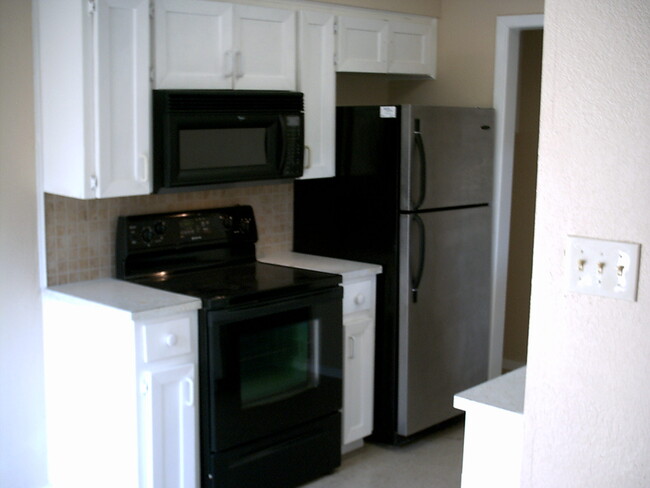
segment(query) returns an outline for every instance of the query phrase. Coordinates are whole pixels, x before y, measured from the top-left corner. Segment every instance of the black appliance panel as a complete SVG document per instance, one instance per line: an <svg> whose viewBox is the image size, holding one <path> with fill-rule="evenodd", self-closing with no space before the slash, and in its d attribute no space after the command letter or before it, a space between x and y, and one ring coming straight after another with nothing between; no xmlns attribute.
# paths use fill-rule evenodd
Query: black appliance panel
<svg viewBox="0 0 650 488"><path fill-rule="evenodd" d="M207 313L207 346L209 351L206 374L210 385L215 387L209 391L210 430L211 451L223 451L268 435L282 432L296 425L325 416L341 409L342 365L341 317L342 289L338 287L283 300L274 301L254 307L232 307Z"/></svg>
<svg viewBox="0 0 650 488"><path fill-rule="evenodd" d="M342 400L342 300L341 276L257 262L255 258L256 226L252 208L248 205L225 208L120 217L118 221L116 249L116 272L118 277L137 283L200 298L204 306L199 312L199 365L202 486L208 488L239 488L251 486L289 487L298 485L330 472L340 464L340 411Z"/></svg>
<svg viewBox="0 0 650 488"><path fill-rule="evenodd" d="M401 125L400 121L401 107L397 106L395 118L377 118L377 107L337 107L337 176L333 178L306 180L297 180L294 184L294 251L299 252L380 264L383 272L377 277L377 302L375 363L374 420L373 439L392 442L397 410L397 367L396 363L398 338L399 226Z"/></svg>
<svg viewBox="0 0 650 488"><path fill-rule="evenodd" d="M153 90L153 122L154 192L178 191L183 188L202 188L227 183L293 178L301 177L303 170L304 129L303 94L298 92L229 90Z"/></svg>

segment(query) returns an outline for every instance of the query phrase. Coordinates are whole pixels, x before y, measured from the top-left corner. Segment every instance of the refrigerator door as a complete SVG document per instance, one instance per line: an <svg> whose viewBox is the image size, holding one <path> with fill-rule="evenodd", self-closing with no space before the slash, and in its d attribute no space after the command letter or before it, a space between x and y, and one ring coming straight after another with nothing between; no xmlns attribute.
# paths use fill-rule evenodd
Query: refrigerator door
<svg viewBox="0 0 650 488"><path fill-rule="evenodd" d="M490 261L490 206L408 214L401 215L399 326L398 375L398 415L397 430L399 435L408 436L455 416L460 413L453 408L453 394L487 380L489 319Z"/></svg>
<svg viewBox="0 0 650 488"><path fill-rule="evenodd" d="M407 211L453 207L490 202L492 193L493 129L494 109L447 107L435 107L404 105L402 109L402 123L401 184L400 210Z"/></svg>

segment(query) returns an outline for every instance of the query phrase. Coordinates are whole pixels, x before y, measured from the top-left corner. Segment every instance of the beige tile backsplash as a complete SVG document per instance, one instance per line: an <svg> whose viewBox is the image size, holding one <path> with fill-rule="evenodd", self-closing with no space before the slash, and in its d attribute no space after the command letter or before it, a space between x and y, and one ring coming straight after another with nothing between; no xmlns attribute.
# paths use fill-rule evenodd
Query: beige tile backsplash
<svg viewBox="0 0 650 488"><path fill-rule="evenodd" d="M257 220L259 239L257 245L258 256L274 252L290 250L292 239L293 189L291 183L276 184L242 187L207 191L89 200L80 200L49 194L45 195L46 240L47 258L47 277L49 286L78 281L114 276L114 246L117 216L229 206L239 204L252 205Z"/></svg>

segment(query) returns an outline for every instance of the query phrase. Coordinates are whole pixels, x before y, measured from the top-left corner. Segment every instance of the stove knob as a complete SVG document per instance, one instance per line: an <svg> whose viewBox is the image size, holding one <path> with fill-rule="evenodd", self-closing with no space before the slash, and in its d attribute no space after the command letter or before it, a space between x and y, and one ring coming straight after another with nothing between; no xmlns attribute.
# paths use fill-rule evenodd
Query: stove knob
<svg viewBox="0 0 650 488"><path fill-rule="evenodd" d="M242 218L240 222L240 226L243 232L246 233L250 231L251 223L251 219L249 218Z"/></svg>
<svg viewBox="0 0 650 488"><path fill-rule="evenodd" d="M225 229L231 229L233 226L234 220L232 216L230 215L222 215L221 218Z"/></svg>
<svg viewBox="0 0 650 488"><path fill-rule="evenodd" d="M167 224L163 221L159 221L154 224L154 230L156 234L160 235L164 234L167 228Z"/></svg>
<svg viewBox="0 0 650 488"><path fill-rule="evenodd" d="M141 237L143 241L147 244L151 243L154 237L154 233L151 227L145 227L141 232Z"/></svg>

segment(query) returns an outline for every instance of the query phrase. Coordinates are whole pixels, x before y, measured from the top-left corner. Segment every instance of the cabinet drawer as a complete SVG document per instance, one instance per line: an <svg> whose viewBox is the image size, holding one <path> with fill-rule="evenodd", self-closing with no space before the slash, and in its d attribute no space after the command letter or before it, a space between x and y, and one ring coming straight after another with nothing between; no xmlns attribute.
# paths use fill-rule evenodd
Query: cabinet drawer
<svg viewBox="0 0 650 488"><path fill-rule="evenodd" d="M344 315L360 311L369 310L374 303L374 294L373 279L360 282L354 283L344 285L343 312Z"/></svg>
<svg viewBox="0 0 650 488"><path fill-rule="evenodd" d="M143 359L145 363L169 358L190 353L192 348L191 337L191 319L188 317L178 317L180 318L155 323L151 323L144 326L144 344Z"/></svg>

